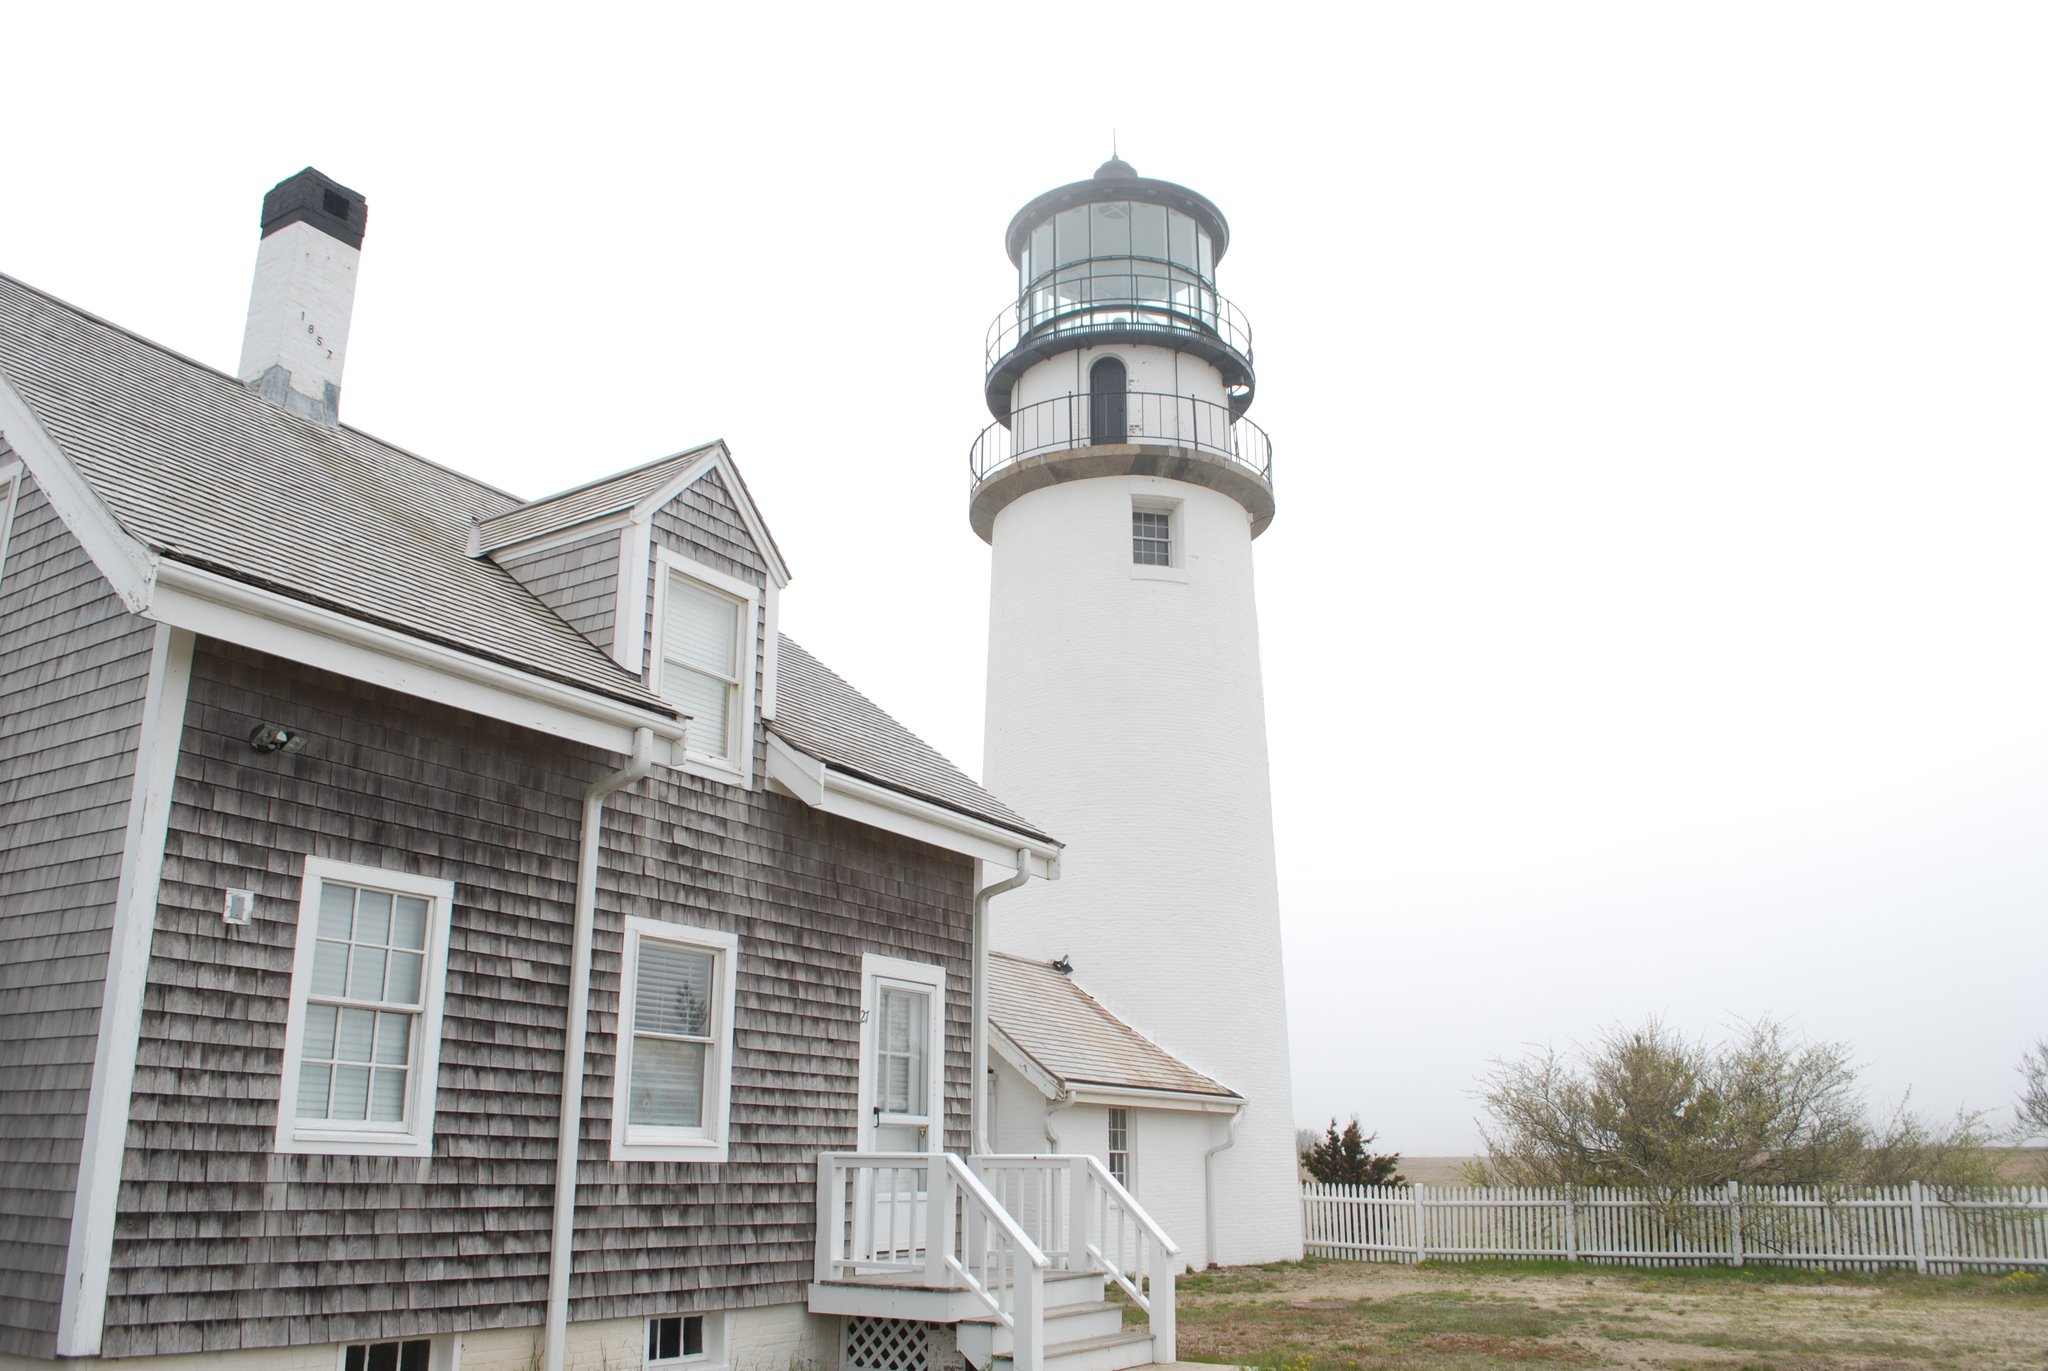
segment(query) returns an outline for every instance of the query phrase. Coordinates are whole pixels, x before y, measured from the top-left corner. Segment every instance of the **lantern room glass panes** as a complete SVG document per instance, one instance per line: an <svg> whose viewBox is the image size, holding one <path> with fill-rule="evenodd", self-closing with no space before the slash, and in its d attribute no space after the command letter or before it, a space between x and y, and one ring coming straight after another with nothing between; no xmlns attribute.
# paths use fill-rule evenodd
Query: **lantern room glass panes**
<svg viewBox="0 0 2048 1371"><path fill-rule="evenodd" d="M1023 245L1020 266L1020 308L1026 328L1050 325L1061 330L1132 322L1171 328L1215 328L1218 309L1212 285L1212 244L1210 234L1194 218L1166 206L1140 201L1113 200L1066 208L1034 228Z"/></svg>

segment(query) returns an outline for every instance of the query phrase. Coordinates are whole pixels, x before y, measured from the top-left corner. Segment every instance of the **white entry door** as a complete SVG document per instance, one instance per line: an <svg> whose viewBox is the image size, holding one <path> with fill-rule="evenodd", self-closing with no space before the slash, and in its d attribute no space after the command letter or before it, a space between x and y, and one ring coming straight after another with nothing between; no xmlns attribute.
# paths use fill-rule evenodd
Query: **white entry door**
<svg viewBox="0 0 2048 1371"><path fill-rule="evenodd" d="M941 967L870 954L864 958L860 1111L861 1151L927 1155L943 1151L944 972ZM926 1230L926 1179L921 1166L907 1162L897 1169L862 1173L873 1178L869 1193L858 1198L857 1212L867 1216L861 1245L865 1254L881 1262L920 1259Z"/></svg>

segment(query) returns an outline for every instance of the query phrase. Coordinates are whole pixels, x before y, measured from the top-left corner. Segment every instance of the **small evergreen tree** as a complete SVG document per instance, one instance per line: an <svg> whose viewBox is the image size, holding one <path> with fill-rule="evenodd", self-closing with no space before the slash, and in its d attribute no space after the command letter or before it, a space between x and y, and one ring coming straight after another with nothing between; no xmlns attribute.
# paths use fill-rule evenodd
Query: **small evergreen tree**
<svg viewBox="0 0 2048 1371"><path fill-rule="evenodd" d="M1364 1135L1355 1114L1340 1135L1334 1116L1330 1121L1324 1139L1302 1153L1302 1164L1312 1178L1325 1183L1375 1185L1401 1185L1406 1178L1397 1172L1399 1154L1371 1154L1368 1148L1378 1135Z"/></svg>

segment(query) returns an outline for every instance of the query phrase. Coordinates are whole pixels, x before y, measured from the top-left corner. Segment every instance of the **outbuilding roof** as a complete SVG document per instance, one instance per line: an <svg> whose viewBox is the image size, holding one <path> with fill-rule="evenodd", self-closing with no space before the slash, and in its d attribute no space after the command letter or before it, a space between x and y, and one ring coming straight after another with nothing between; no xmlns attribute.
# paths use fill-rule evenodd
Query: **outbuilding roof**
<svg viewBox="0 0 2048 1371"><path fill-rule="evenodd" d="M1241 1100L1239 1094L1179 1060L1110 1012L1069 975L1044 962L1002 952L989 953L989 1014L992 1024L1060 1088L1093 1087L1216 1097L1219 1101Z"/></svg>

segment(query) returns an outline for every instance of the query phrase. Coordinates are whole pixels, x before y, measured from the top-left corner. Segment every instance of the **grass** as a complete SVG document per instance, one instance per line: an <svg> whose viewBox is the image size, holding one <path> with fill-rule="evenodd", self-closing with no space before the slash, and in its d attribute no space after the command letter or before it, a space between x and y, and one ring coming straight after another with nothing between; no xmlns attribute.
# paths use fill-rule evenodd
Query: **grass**
<svg viewBox="0 0 2048 1371"><path fill-rule="evenodd" d="M1517 1365L1653 1368L1668 1371L1819 1371L1837 1369L2048 1367L2048 1280L2036 1275L1927 1277L1908 1272L1844 1273L1775 1267L1621 1268L1538 1261L1435 1263L1409 1267L1313 1261L1262 1267L1217 1269L1187 1277L1179 1285L1180 1357L1191 1360L1227 1362L1275 1371L1467 1371Z"/></svg>

